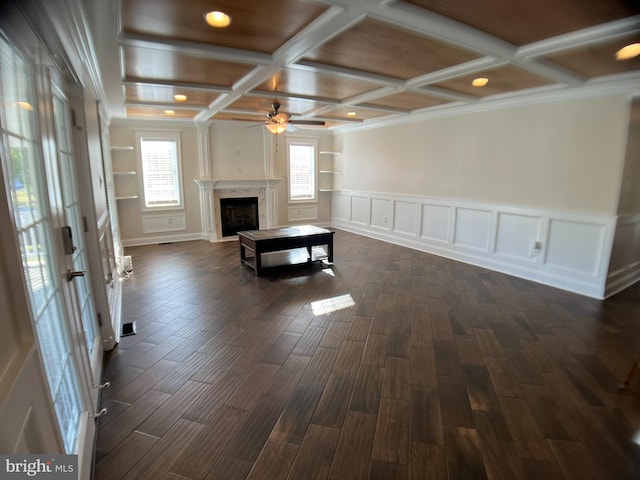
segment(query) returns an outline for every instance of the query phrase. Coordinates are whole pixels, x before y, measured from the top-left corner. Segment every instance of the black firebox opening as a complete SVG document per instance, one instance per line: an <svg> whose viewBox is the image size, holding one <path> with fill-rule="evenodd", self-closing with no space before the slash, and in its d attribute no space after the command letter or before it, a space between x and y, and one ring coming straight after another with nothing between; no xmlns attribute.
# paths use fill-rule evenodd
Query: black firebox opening
<svg viewBox="0 0 640 480"><path fill-rule="evenodd" d="M259 229L258 202L258 197L245 197L241 198L220 198L221 216L221 223L222 237L236 235L238 231L255 230Z"/></svg>

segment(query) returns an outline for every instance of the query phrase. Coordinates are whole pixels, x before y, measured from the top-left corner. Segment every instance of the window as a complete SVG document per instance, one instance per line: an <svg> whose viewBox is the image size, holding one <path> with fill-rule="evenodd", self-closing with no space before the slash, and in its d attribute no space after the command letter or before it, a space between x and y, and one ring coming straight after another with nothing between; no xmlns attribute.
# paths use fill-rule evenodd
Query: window
<svg viewBox="0 0 640 480"><path fill-rule="evenodd" d="M317 142L314 140L292 139L288 142L289 190L289 201L293 202L300 201L316 201L316 158Z"/></svg>
<svg viewBox="0 0 640 480"><path fill-rule="evenodd" d="M180 132L137 132L138 148L138 155L141 171L142 195L144 209L160 209L183 208L180 150Z"/></svg>

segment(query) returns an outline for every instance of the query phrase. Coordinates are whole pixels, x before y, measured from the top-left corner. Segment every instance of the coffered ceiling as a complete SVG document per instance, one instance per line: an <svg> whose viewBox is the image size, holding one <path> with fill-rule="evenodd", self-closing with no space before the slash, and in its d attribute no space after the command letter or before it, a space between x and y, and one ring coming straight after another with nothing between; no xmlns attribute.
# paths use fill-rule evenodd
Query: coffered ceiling
<svg viewBox="0 0 640 480"><path fill-rule="evenodd" d="M195 121L233 120L260 124L276 99L283 109L298 118L326 120L326 129L386 122L464 106L556 92L640 82L640 57L617 61L616 52L627 44L640 42L640 11L635 1L604 0L539 0L532 2L517 0L276 0L121 0L110 13L118 27L98 29L99 58L108 93L108 106L111 117L144 118L177 118ZM212 28L204 22L204 13L213 10L223 11L232 17L227 28ZM472 81L480 76L489 79L484 87L472 87ZM175 101L175 94L185 95L187 100Z"/></svg>

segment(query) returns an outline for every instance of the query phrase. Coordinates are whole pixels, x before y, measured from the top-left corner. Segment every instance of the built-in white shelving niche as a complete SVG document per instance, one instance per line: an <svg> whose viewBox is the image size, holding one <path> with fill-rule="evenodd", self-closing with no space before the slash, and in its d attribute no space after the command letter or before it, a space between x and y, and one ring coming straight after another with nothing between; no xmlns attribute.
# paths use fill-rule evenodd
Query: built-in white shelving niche
<svg viewBox="0 0 640 480"><path fill-rule="evenodd" d="M115 197L117 201L124 200L139 199L138 190L137 171L128 169L136 165L136 159L127 153L135 151L133 146L110 146L111 153L118 154L112 159L114 166L113 176L114 180Z"/></svg>
<svg viewBox="0 0 640 480"><path fill-rule="evenodd" d="M336 185L336 175L341 174L340 170L336 168L335 160L332 159L330 162L326 161L322 157L319 161L320 165L319 174L320 174L319 185L319 192L332 192L337 190ZM342 152L325 150L318 151L320 156L340 156Z"/></svg>

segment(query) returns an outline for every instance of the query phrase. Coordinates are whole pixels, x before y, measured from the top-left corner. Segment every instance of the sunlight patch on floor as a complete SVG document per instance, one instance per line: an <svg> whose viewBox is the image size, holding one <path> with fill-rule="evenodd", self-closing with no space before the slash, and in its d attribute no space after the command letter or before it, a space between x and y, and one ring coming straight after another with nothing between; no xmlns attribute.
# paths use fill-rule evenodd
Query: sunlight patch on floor
<svg viewBox="0 0 640 480"><path fill-rule="evenodd" d="M347 294L313 302L311 304L313 314L317 316L327 314L339 310L350 308L356 304L350 294Z"/></svg>
<svg viewBox="0 0 640 480"><path fill-rule="evenodd" d="M333 277L335 277L335 274L331 268L324 268L323 267L322 272Z"/></svg>

